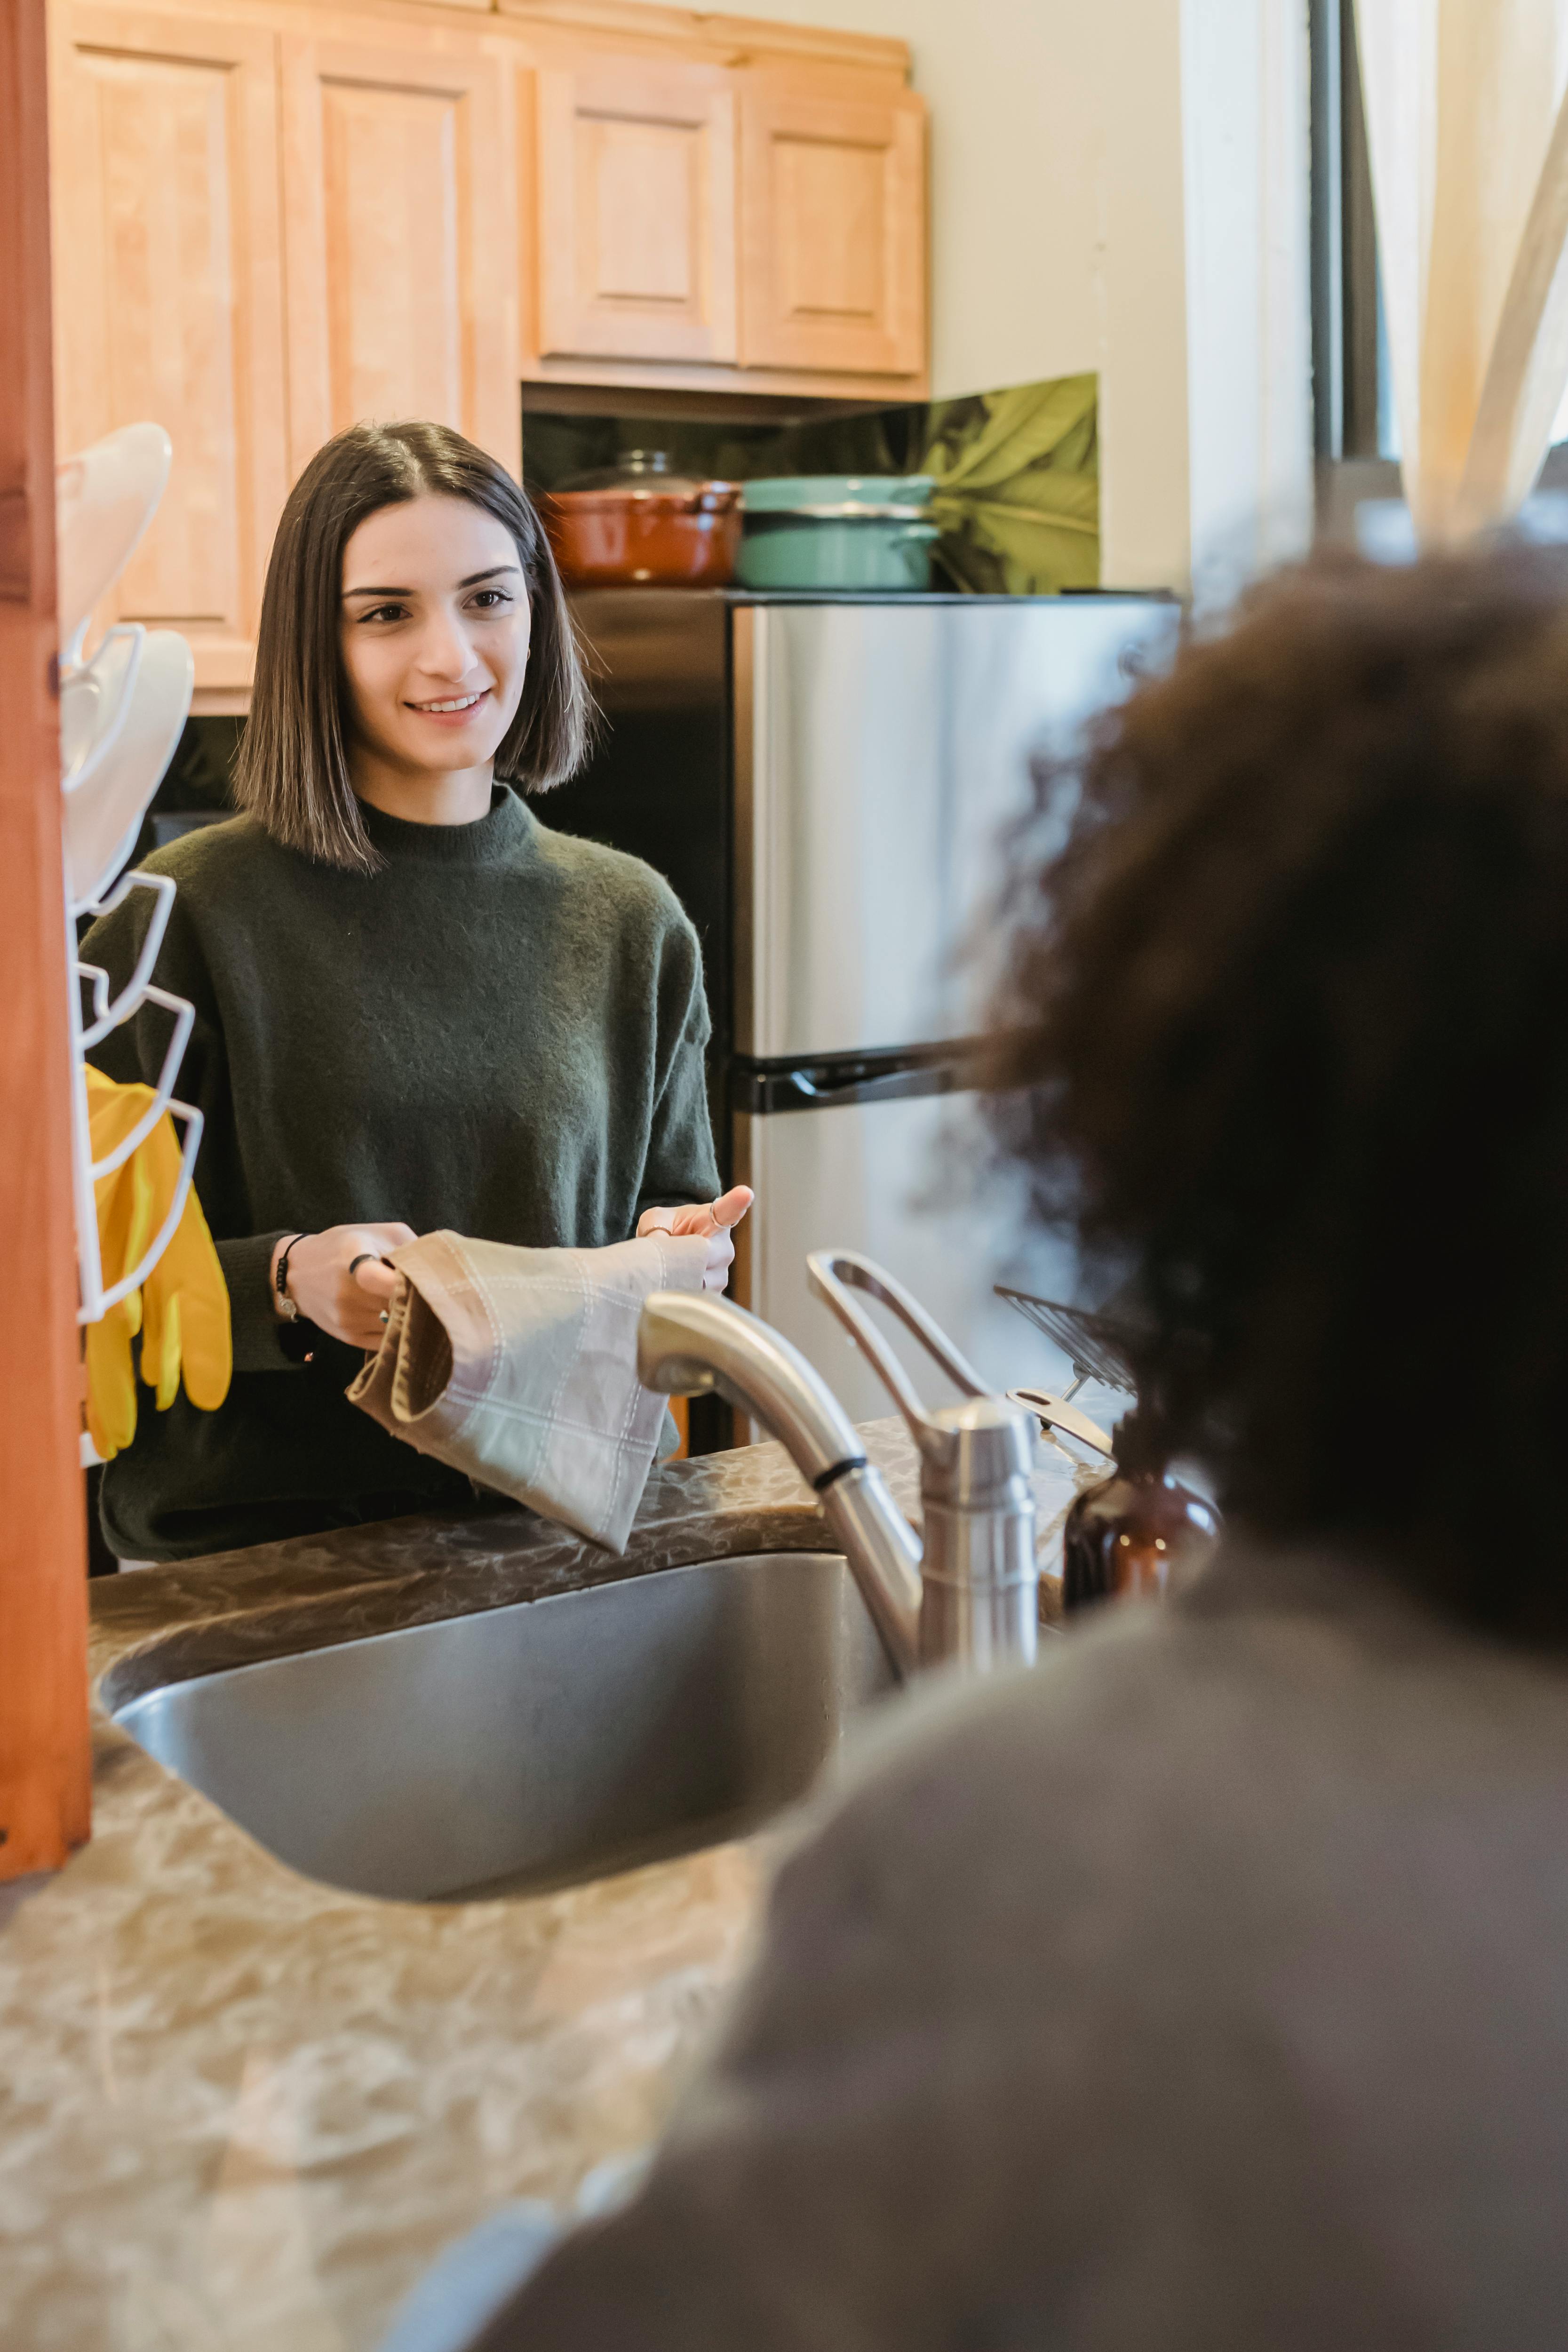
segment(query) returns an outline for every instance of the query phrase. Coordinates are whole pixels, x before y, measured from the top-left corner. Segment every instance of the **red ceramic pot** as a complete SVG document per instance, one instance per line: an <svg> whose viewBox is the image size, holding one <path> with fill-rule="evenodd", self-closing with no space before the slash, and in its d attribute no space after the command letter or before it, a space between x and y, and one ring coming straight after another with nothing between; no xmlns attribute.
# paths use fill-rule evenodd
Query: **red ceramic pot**
<svg viewBox="0 0 1568 2352"><path fill-rule="evenodd" d="M539 510L563 578L569 586L662 585L719 586L731 581L741 535L740 485L677 476L662 452L632 452L612 470L579 477L539 499Z"/></svg>

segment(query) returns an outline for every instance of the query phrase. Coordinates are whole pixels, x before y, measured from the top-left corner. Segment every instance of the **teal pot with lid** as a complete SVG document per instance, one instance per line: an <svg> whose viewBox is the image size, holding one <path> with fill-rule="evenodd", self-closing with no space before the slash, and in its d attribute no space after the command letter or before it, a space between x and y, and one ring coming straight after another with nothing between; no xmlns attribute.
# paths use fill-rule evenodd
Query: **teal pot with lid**
<svg viewBox="0 0 1568 2352"><path fill-rule="evenodd" d="M743 532L734 574L737 583L757 589L883 593L917 592L929 587L931 545L940 534L925 514L934 484L929 477L829 477L768 478L746 484L743 503Z"/></svg>

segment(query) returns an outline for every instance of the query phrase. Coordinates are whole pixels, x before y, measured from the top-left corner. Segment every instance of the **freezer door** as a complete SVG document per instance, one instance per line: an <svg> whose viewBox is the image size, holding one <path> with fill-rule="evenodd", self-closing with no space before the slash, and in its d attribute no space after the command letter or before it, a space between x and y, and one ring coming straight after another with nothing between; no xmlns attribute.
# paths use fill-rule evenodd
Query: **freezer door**
<svg viewBox="0 0 1568 2352"><path fill-rule="evenodd" d="M998 1391L1013 1385L1060 1386L1066 1369L1059 1351L992 1290L1008 1274L1019 1237L998 1213L983 1217L945 1171L947 1152L970 1164L980 1144L973 1132L973 1097L950 1095L743 1118L739 1123L737 1159L758 1194L747 1223L746 1276L741 1300L793 1341L821 1371L857 1423L895 1410L875 1376L808 1286L804 1260L810 1250L842 1245L865 1252L909 1287ZM1053 1262L1037 1247L1028 1265L1030 1286L1052 1296L1071 1297L1074 1272L1064 1252ZM952 1400L925 1359L901 1347L921 1392L935 1403Z"/></svg>
<svg viewBox="0 0 1568 2352"><path fill-rule="evenodd" d="M971 1034L984 991L984 967L960 967L960 950L999 884L998 836L1029 803L1029 755L1042 741L1061 742L1127 687L1131 672L1174 644L1179 615L1171 603L1134 599L918 599L736 605L732 617L735 686L737 1050L765 1060L896 1047Z"/></svg>

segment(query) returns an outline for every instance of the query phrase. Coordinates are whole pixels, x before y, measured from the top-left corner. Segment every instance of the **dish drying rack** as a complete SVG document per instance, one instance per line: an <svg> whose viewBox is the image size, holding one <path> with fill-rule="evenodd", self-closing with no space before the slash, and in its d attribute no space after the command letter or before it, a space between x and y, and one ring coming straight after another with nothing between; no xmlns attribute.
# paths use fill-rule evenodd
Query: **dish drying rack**
<svg viewBox="0 0 1568 2352"><path fill-rule="evenodd" d="M204 1122L201 1109L175 1098L174 1087L195 1014L191 1002L152 984L151 978L172 908L175 887L169 877L133 871L103 899L68 904L68 926L74 940L76 918L106 914L123 904L136 888L150 891L155 901L138 962L129 982L111 1002L108 973L72 956L72 985L69 992L72 1066L73 1190L77 1225L80 1297L78 1324L93 1324L147 1279L177 1229L189 1191ZM104 1285L94 1187L125 1163L166 1113L183 1125L181 1171L170 1210L137 1265L107 1288ZM151 1105L114 1150L99 1160L92 1157L86 1057L90 1049L151 1003L170 1013L173 1024ZM83 1022L83 992L90 997L90 1018Z"/></svg>
<svg viewBox="0 0 1568 2352"><path fill-rule="evenodd" d="M93 1324L143 1284L170 1244L185 1208L203 1133L204 1113L174 1094L194 1018L194 1006L152 980L174 903L175 885L169 877L139 871L121 873L162 770L143 776L124 810L125 825L119 847L77 897L69 826L70 801L85 765L80 747L62 754L61 810L71 1073L72 1177L79 1282L78 1326ZM126 444L145 478L127 494L123 466L117 488L122 519L105 532L99 519L90 597L84 586L73 609L62 613L61 690L93 675L93 663L113 644L129 653L124 683L97 752L100 761L111 758L135 691L146 632L141 624L120 624L106 634L90 663L82 658L88 613L118 577L156 508L168 471L168 436L162 436L162 462L146 467L147 436L159 430L139 425L94 446L87 460ZM166 1114L183 1129L180 1171L170 1208L137 1264L106 1286L94 1188L128 1160ZM150 1106L112 1151L93 1157L86 1057L94 1046L150 1006L169 1014L172 1026ZM77 954L78 922L120 908L138 891L153 900L137 962L123 988L111 996L109 973ZM99 1458L85 1431L80 1440L82 1466L91 1467ZM62 462L60 475L85 463L78 457ZM61 539L68 539L68 519L61 515Z"/></svg>

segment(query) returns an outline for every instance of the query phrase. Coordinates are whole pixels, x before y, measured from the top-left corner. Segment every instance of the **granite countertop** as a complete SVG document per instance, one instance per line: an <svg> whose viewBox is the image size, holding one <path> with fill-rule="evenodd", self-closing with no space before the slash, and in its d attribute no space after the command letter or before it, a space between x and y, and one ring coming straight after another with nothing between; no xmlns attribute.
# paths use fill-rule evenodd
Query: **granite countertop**
<svg viewBox="0 0 1568 2352"><path fill-rule="evenodd" d="M656 1470L622 1559L518 1510L398 1521L103 1580L92 1589L95 1834L61 1874L0 1890L0 2341L9 2352L370 2352L400 2298L444 2244L510 2199L539 2196L565 2210L593 2168L650 2141L747 1955L772 1832L559 1893L425 1906L351 1895L296 1874L134 1744L110 1714L141 1689L193 1674L711 1558L764 1549L831 1549L812 1497L779 1447L767 1444ZM1048 1443L1039 1455L1043 1561L1077 1483L1073 1465ZM917 1503L914 1454L899 1423L868 1428L868 1448L913 1516Z"/></svg>

